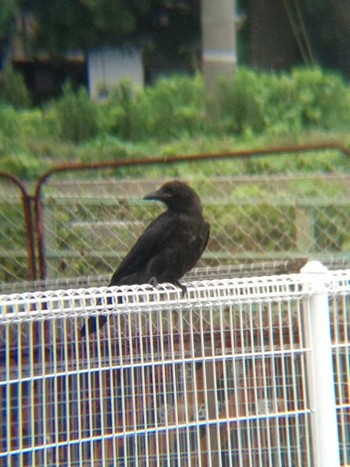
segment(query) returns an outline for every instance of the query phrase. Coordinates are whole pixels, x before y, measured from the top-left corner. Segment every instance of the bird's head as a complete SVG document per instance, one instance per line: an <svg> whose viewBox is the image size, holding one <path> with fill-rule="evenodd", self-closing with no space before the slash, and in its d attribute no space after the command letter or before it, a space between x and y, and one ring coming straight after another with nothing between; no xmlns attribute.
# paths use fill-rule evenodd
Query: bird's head
<svg viewBox="0 0 350 467"><path fill-rule="evenodd" d="M183 182L176 180L164 184L156 191L148 194L142 199L149 200L155 200L163 202L167 206L169 210L176 211L182 211L195 209L202 211L201 201L197 194L190 186Z"/></svg>

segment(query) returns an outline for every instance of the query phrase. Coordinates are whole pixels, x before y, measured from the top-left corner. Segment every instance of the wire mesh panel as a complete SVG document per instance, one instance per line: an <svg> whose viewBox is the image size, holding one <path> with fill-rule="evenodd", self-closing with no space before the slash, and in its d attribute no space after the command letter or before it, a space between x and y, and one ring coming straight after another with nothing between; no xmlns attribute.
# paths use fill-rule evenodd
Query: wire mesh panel
<svg viewBox="0 0 350 467"><path fill-rule="evenodd" d="M170 285L79 289L6 295L0 296L0 412L1 416L0 463L6 459L7 465L124 466L261 466L313 466L311 447L311 426L312 410L308 385L308 354L303 319L309 291L302 281L302 275L206 280L188 283L186 296ZM350 291L349 273L338 290L338 276L328 276L332 297L334 349L337 389L337 405L343 464L348 463L349 401L349 334L348 302ZM107 318L107 323L96 335L80 338L80 329L89 317L97 318L102 312Z"/></svg>
<svg viewBox="0 0 350 467"><path fill-rule="evenodd" d="M346 281L340 288L331 298L330 302L332 313L331 315L332 319L331 327L333 344L333 363L336 374L336 389L338 428L340 442L340 457L342 465L350 465L350 294L344 290L350 288L350 282Z"/></svg>
<svg viewBox="0 0 350 467"><path fill-rule="evenodd" d="M198 192L203 202L205 214L211 225L211 235L209 244L199 265L217 265L317 255L320 259L341 258L348 257L350 238L350 224L349 179L347 175L265 176L234 177L218 175L224 168L219 161L196 163L196 169L185 166L188 172L194 171L199 175L182 177L180 167L164 167L162 180L149 174L148 178L120 179L110 179L110 171L94 181L75 179L67 182L68 174L52 177L43 189L43 227L47 278L112 273L150 221L161 212L162 207L157 204L141 200L144 195L159 186L166 179L180 177L189 182Z"/></svg>

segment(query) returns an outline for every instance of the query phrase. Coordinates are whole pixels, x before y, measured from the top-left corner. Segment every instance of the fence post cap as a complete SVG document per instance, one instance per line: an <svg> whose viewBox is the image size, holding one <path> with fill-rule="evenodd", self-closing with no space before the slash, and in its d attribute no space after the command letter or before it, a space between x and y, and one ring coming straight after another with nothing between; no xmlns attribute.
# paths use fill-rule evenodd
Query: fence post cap
<svg viewBox="0 0 350 467"><path fill-rule="evenodd" d="M310 260L312 261L309 261L302 267L300 271L301 273L312 274L322 274L327 272L328 268L319 261L315 260Z"/></svg>

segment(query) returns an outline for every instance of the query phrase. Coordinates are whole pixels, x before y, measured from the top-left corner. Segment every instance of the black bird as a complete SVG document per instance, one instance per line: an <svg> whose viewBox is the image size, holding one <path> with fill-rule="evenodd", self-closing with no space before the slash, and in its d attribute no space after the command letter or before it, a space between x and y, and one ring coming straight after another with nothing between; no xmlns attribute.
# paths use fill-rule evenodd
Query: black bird
<svg viewBox="0 0 350 467"><path fill-rule="evenodd" d="M143 199L160 201L166 205L167 209L155 219L151 223L139 238L113 275L109 286L121 285L171 283L179 287L185 295L186 289L179 281L185 273L193 268L201 256L208 242L210 226L203 216L200 198L190 186L183 182L175 180L164 184L156 191L148 194ZM92 317L88 321L88 330L89 334L96 331L96 318ZM100 316L98 325L102 327L106 321L106 316ZM86 334L85 324L81 330L82 337Z"/></svg>

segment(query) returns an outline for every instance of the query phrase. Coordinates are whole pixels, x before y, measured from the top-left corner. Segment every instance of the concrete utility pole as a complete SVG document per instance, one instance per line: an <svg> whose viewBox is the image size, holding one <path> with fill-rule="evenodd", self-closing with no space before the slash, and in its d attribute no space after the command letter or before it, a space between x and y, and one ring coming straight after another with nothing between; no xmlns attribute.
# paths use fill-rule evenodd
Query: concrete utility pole
<svg viewBox="0 0 350 467"><path fill-rule="evenodd" d="M218 88L218 78L221 76L231 76L236 66L236 35L235 12L235 0L201 0L202 45L203 74L208 97L214 103Z"/></svg>

